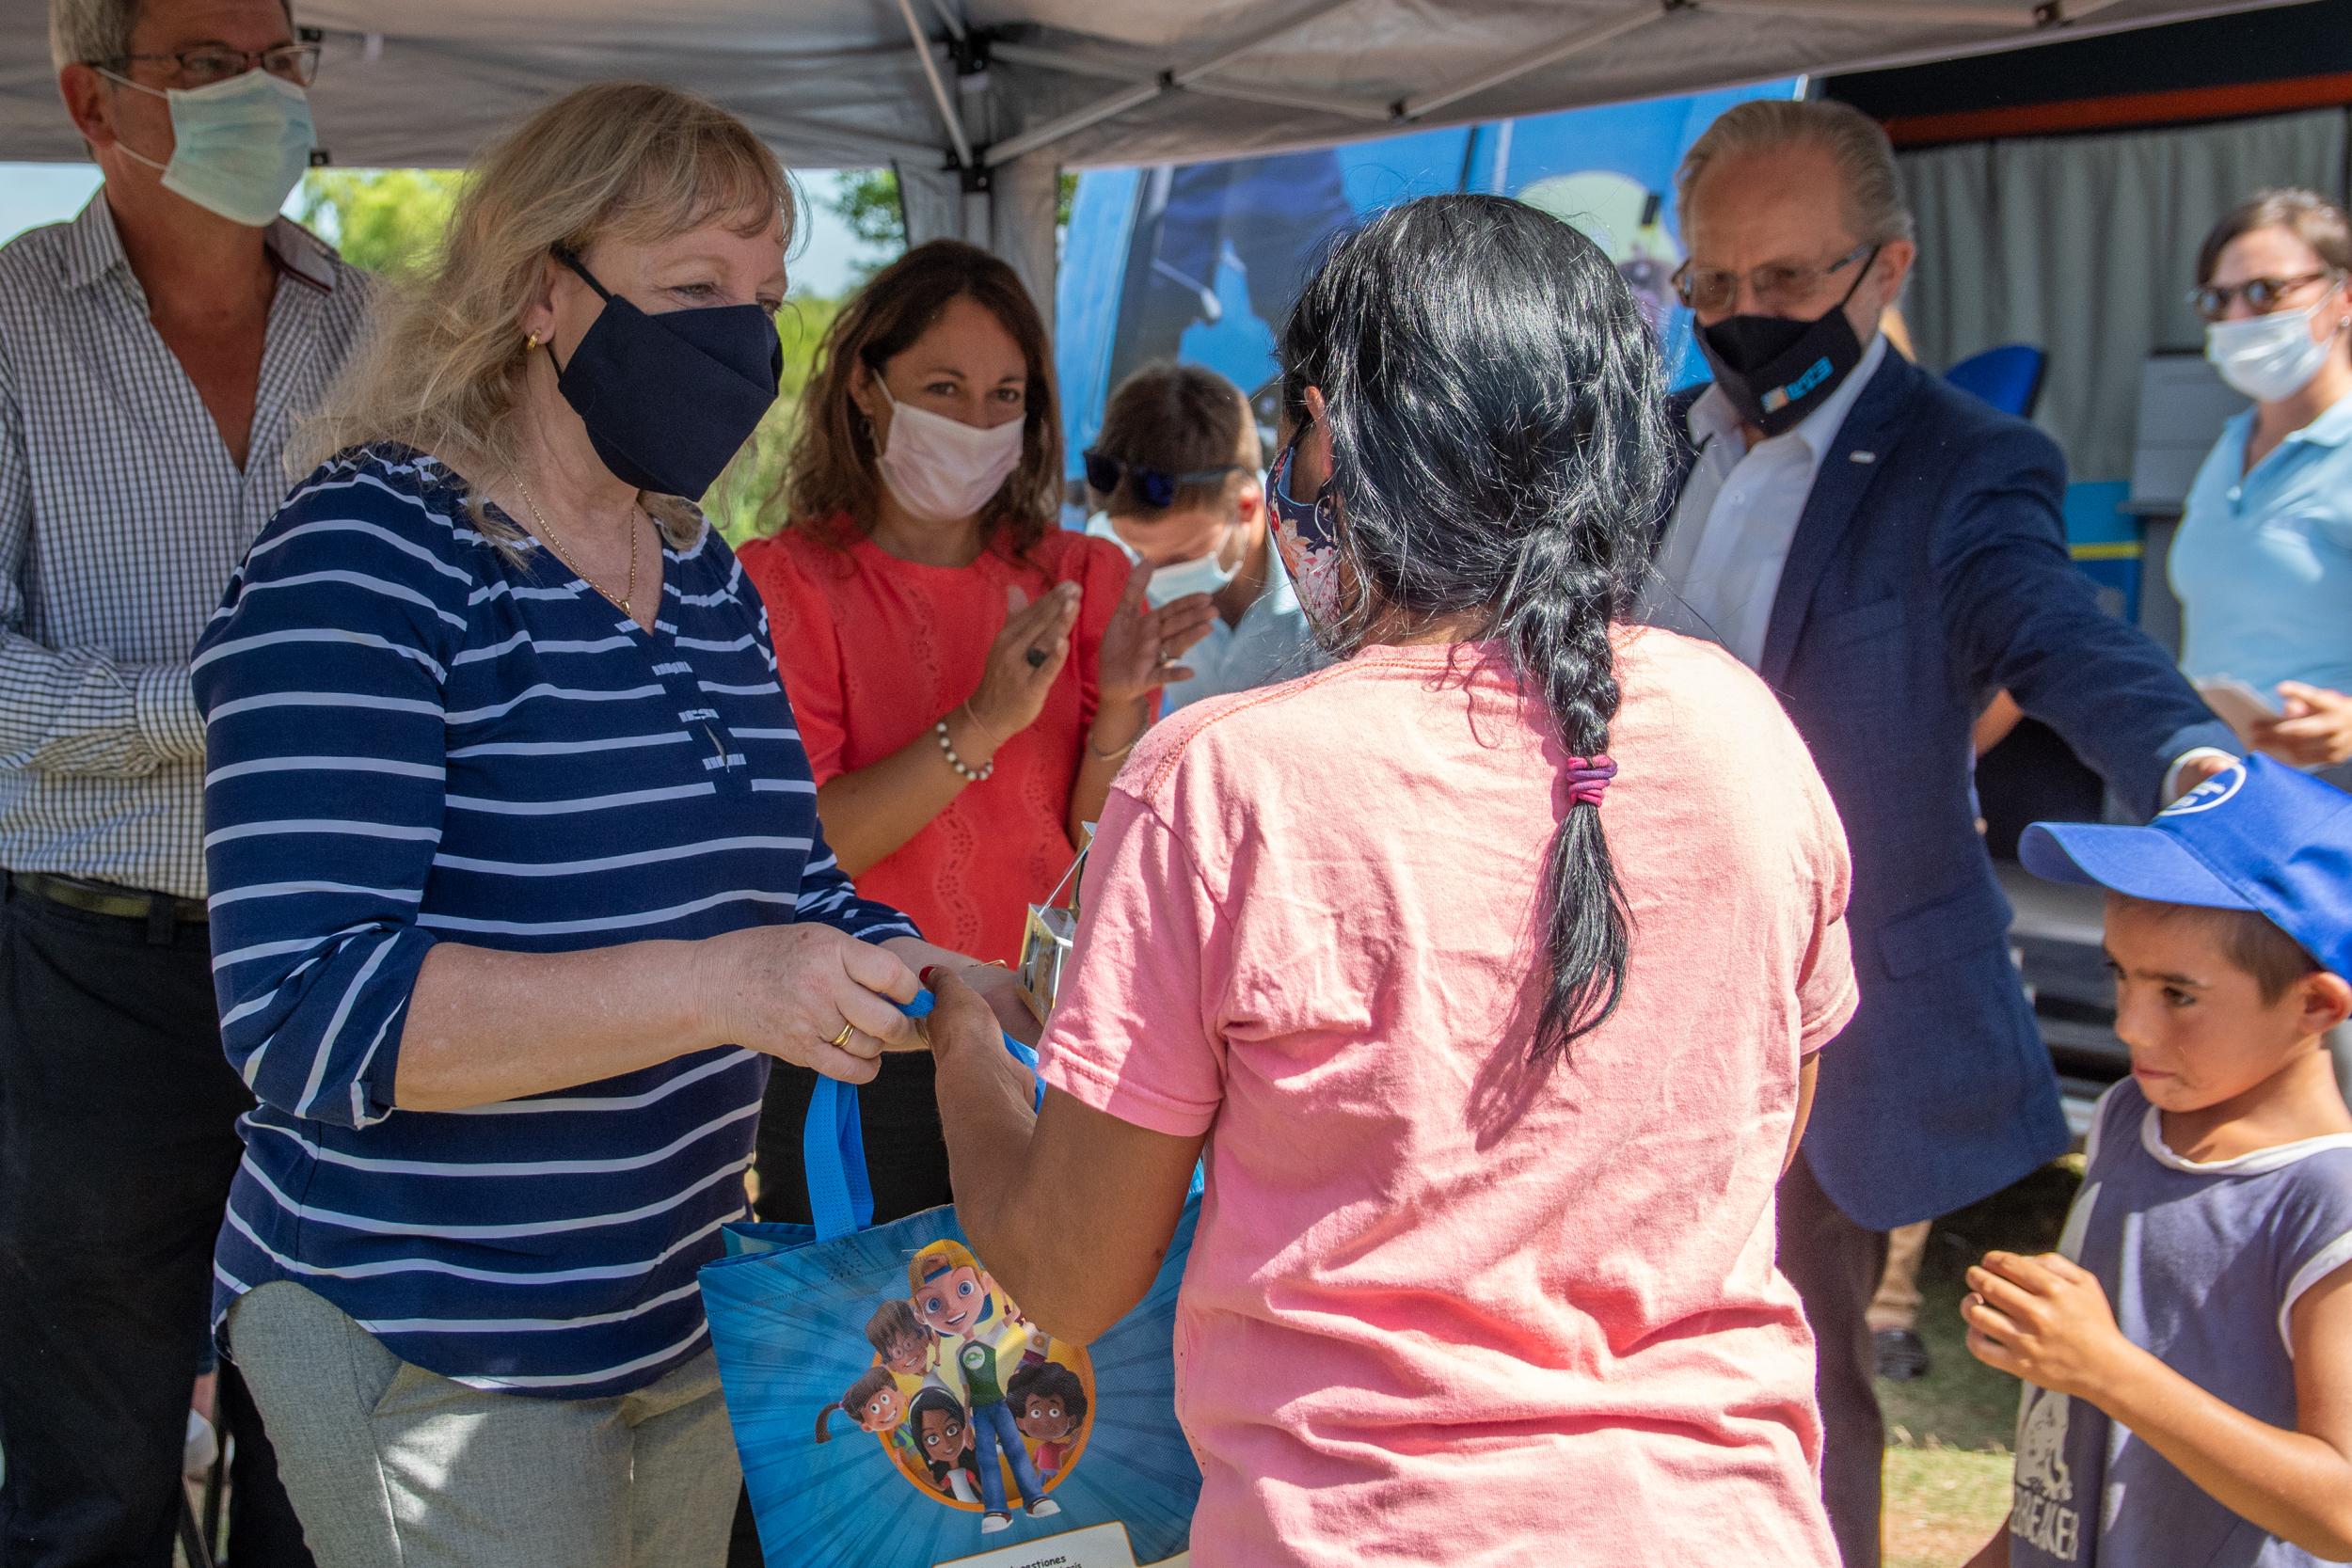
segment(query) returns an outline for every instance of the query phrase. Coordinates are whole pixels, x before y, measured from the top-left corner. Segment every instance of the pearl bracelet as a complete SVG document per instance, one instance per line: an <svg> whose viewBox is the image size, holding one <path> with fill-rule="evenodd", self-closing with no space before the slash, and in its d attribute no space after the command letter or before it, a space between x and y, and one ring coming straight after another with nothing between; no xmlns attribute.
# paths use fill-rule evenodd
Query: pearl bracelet
<svg viewBox="0 0 2352 1568"><path fill-rule="evenodd" d="M976 771L968 767L955 751L949 733L946 719L942 719L935 723L934 730L938 743L947 763L960 777L968 783L983 782L993 774L993 760Z"/></svg>

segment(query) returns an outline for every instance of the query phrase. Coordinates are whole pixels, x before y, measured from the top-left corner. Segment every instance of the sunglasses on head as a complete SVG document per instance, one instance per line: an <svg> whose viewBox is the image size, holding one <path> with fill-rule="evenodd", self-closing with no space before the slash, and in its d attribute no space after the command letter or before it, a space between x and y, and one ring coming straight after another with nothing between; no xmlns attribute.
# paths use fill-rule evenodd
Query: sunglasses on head
<svg viewBox="0 0 2352 1568"><path fill-rule="evenodd" d="M1249 471L1239 465L1231 464L1172 474L1120 460L1091 449L1083 454L1087 481L1093 490L1106 497L1117 491L1123 475L1132 481L1132 495L1147 506L1159 511L1170 506L1181 488L1223 479L1226 475Z"/></svg>

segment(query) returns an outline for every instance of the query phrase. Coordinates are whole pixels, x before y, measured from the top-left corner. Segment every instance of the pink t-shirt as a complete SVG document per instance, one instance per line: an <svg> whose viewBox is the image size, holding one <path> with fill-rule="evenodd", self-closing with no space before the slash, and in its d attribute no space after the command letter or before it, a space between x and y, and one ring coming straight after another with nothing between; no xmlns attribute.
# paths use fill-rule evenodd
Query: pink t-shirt
<svg viewBox="0 0 2352 1568"><path fill-rule="evenodd" d="M1617 636L1623 703L1610 747L1621 768L1601 816L1633 915L1630 973L1617 1015L1547 1071L1527 1066L1540 974L1539 885L1561 805L1559 743L1502 661L1482 646L1377 648L1306 680L1185 708L1150 734L1114 787L1089 868L1076 954L1041 1054L1048 1083L1125 1121L1174 1135L1209 1134L1207 1190L1178 1310L1177 1405L1205 1476L1192 1543L1199 1565L1748 1564L1816 1568L1836 1559L1818 1493L1813 1343L1795 1293L1774 1266L1773 1202L1804 1055L1842 1028L1857 1002L1844 916L1850 873L1841 825L1800 738L1761 683L1716 648L1653 630Z"/></svg>

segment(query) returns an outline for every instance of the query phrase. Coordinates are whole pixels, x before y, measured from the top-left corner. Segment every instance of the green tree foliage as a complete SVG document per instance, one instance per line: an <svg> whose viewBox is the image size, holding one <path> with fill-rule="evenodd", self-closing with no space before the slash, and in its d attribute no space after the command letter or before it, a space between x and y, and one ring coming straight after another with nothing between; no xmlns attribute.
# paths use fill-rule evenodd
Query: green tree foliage
<svg viewBox="0 0 2352 1568"><path fill-rule="evenodd" d="M776 526L781 513L774 503L783 474L802 395L813 374L818 350L842 304L838 301L818 296L795 296L787 301L777 317L784 359L778 399L746 447L702 502L706 511L732 545Z"/></svg>
<svg viewBox="0 0 2352 1568"><path fill-rule="evenodd" d="M428 262L444 233L464 177L458 171L421 169L369 170L325 168L305 174L299 206L300 220L333 245L356 266L394 277L410 276Z"/></svg>
<svg viewBox="0 0 2352 1568"><path fill-rule="evenodd" d="M864 245L882 251L885 258L894 258L906 247L906 231L896 173L888 167L844 174L832 197L820 198L821 204L842 220Z"/></svg>

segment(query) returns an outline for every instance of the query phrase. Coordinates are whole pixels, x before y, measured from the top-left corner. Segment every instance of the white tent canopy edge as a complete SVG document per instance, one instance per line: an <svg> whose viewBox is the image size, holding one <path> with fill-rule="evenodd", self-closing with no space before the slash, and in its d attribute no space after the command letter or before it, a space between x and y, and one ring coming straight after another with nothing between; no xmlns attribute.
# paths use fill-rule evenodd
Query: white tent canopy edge
<svg viewBox="0 0 2352 1568"><path fill-rule="evenodd" d="M322 31L328 56L313 93L318 122L335 163L361 166L453 166L532 107L582 82L624 75L669 81L721 102L797 166L896 166L913 239L959 235L1007 255L1042 299L1051 299L1055 178L1061 167L1190 161L1280 151L1416 129L2030 45L2298 0L298 0L298 21ZM0 159L76 159L83 151L56 100L42 0L0 0Z"/></svg>

